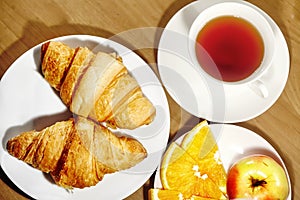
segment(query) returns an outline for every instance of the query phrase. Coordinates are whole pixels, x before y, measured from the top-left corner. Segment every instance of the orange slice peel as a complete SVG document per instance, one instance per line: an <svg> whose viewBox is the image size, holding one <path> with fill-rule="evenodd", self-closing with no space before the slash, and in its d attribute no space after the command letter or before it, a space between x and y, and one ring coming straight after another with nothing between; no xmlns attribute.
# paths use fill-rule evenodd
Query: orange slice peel
<svg viewBox="0 0 300 200"><path fill-rule="evenodd" d="M203 121L197 125L185 135L180 145L175 142L172 142L165 153L161 164L160 175L161 181L163 188L159 189L151 189L149 192L149 199L163 199L168 195L171 197L166 199L194 200L211 199L227 199L226 192L226 174L219 153L218 147L214 137L210 130L207 122Z"/></svg>

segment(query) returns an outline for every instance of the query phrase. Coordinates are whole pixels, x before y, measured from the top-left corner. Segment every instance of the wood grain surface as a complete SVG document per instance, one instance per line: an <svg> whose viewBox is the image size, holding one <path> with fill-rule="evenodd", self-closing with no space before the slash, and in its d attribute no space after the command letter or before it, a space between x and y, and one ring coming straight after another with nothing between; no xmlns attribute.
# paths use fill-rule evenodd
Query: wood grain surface
<svg viewBox="0 0 300 200"><path fill-rule="evenodd" d="M136 53L144 59L157 74L156 56L158 43L163 29L174 14L183 7L193 1L189 0L84 0L71 0L67 1L61 0L0 0L0 78L17 58L30 48L46 40L60 36L74 34L85 34L111 38L124 45L134 49ZM254 119L235 124L249 129L260 135L275 147L285 162L291 178L293 193L293 199L300 199L300 101L300 0L250 0L250 2L258 6L271 16L278 25L286 38L290 53L290 72L286 86L281 96L270 109ZM170 136L172 137L178 133L185 123L196 119L185 111L168 96L171 116L171 123ZM14 185L0 167L0 199L7 200L31 199L25 194ZM147 193L149 188L153 187L153 177L151 177L141 188L127 198L127 200L136 200L147 199ZM135 34L139 28L147 30L143 35ZM111 191L115 192L116 188Z"/></svg>

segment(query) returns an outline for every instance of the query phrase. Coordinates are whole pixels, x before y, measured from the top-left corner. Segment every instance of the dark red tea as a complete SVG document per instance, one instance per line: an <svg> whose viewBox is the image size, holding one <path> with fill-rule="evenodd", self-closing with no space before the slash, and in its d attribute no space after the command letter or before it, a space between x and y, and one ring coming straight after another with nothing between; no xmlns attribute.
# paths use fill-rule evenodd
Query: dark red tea
<svg viewBox="0 0 300 200"><path fill-rule="evenodd" d="M223 16L214 19L208 22L199 33L197 37L196 53L198 61L204 70L213 77L223 81L232 82L244 79L251 75L259 66L261 64L264 52L264 47L262 37L255 27L247 21L241 18L232 16Z"/></svg>

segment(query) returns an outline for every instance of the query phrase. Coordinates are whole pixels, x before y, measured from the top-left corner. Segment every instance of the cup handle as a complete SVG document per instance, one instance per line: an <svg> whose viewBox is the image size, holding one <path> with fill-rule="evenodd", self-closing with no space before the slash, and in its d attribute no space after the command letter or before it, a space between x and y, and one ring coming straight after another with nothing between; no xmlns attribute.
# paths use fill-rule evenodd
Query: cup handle
<svg viewBox="0 0 300 200"><path fill-rule="evenodd" d="M262 81L258 80L255 81L251 83L250 84L249 86L257 95L262 97L263 98L267 98L269 94L269 93L266 87L263 83Z"/></svg>

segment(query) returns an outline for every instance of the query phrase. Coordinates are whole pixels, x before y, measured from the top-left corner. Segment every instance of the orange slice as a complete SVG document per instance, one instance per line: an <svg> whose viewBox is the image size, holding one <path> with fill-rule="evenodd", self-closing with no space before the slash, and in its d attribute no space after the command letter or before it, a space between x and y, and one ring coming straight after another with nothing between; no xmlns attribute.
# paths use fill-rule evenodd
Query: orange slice
<svg viewBox="0 0 300 200"><path fill-rule="evenodd" d="M175 143L171 143L163 158L161 170L160 172L162 184L164 189L180 191L183 195L184 198L190 198L194 195L203 197L210 198L220 199L224 197L223 193L219 189L218 185L216 185L207 173L210 169L210 165L206 161L202 162L199 162L189 155L185 150Z"/></svg>
<svg viewBox="0 0 300 200"><path fill-rule="evenodd" d="M226 194L226 185L227 177L226 172L221 161L218 147L214 137L206 121L203 121L196 126L190 131L186 134L183 140L181 145L184 150L192 157L200 163L206 162L209 167L205 173L208 175L224 194Z"/></svg>
<svg viewBox="0 0 300 200"><path fill-rule="evenodd" d="M193 195L188 199L184 198L182 193L178 191L171 190L157 189L150 189L148 192L148 196L149 200L216 200L212 198L207 198Z"/></svg>
<svg viewBox="0 0 300 200"><path fill-rule="evenodd" d="M201 197L193 195L190 199L191 200L217 200L219 199L209 198Z"/></svg>
<svg viewBox="0 0 300 200"><path fill-rule="evenodd" d="M212 149L215 147L216 143L214 138L210 131L207 121L203 121L197 125L185 135L181 144L182 148L184 148L189 154L197 159L203 159L210 158L214 157L213 152L216 149Z"/></svg>
<svg viewBox="0 0 300 200"><path fill-rule="evenodd" d="M183 194L181 192L173 190L154 189L150 189L148 192L148 194L149 200L180 200L184 200Z"/></svg>

